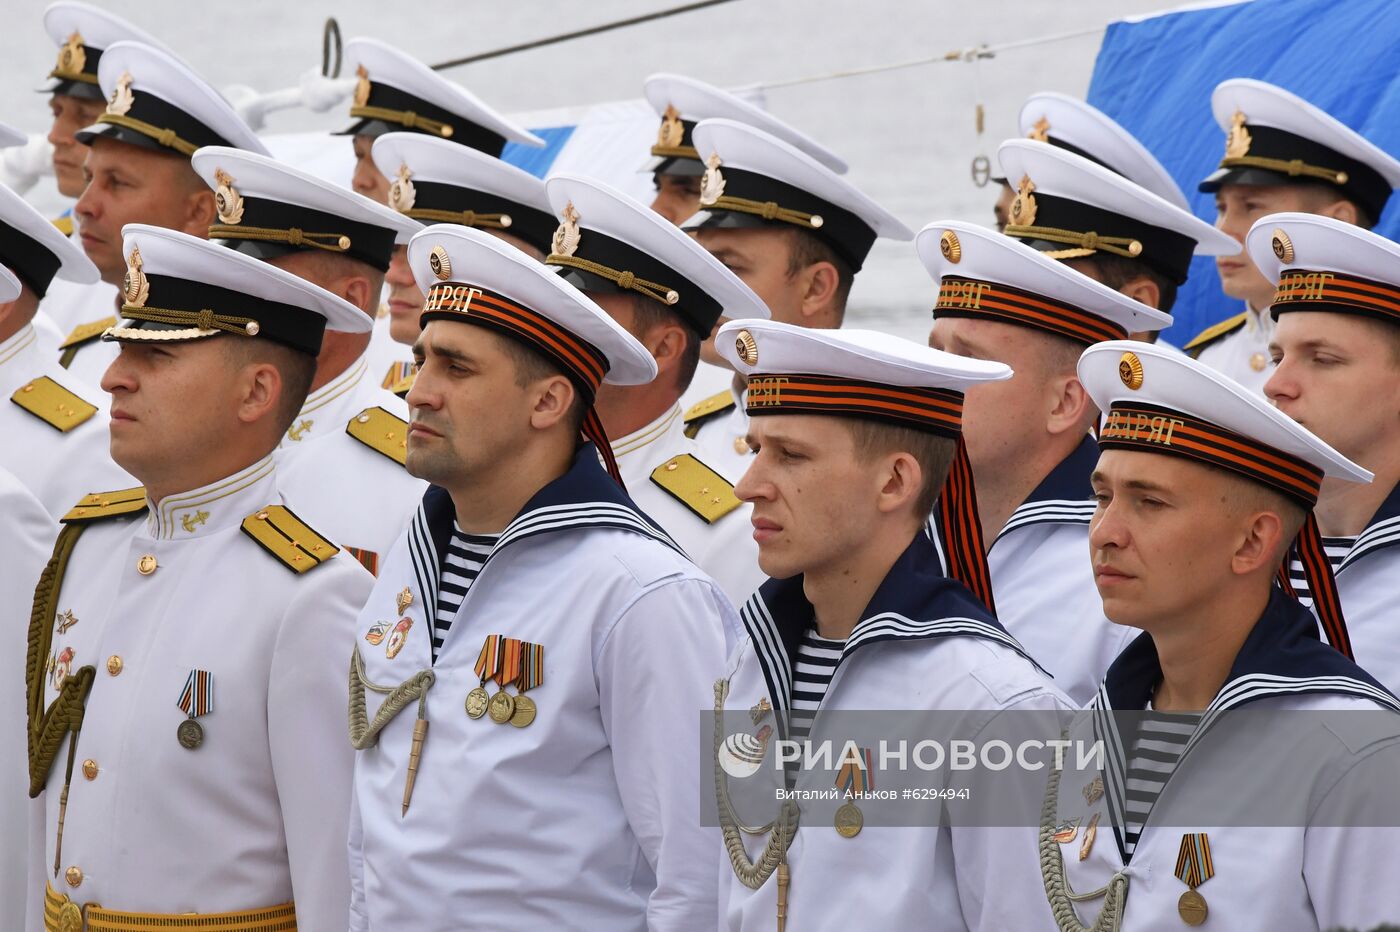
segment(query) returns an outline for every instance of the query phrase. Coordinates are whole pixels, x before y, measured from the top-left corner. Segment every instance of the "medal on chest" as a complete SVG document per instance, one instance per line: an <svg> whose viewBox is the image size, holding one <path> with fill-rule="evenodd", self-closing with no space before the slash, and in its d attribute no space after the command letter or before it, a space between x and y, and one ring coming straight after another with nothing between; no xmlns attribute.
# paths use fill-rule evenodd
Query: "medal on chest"
<svg viewBox="0 0 1400 932"><path fill-rule="evenodd" d="M204 741L204 728L196 719L214 711L213 674L207 671L191 670L178 701L178 706L188 717L177 727L177 739L180 745L188 750L198 749Z"/></svg>
<svg viewBox="0 0 1400 932"><path fill-rule="evenodd" d="M528 727L535 719L538 711L535 702L525 694L542 683L544 678L544 646L499 635L489 635L484 641L474 668L479 683L469 691L465 703L466 715L474 720L487 716L496 724L509 724L518 728ZM486 690L487 680L494 680L499 688L493 695ZM507 691L512 685L518 690L514 696Z"/></svg>
<svg viewBox="0 0 1400 932"><path fill-rule="evenodd" d="M1209 911L1206 901L1196 888L1213 877L1214 871L1208 836L1204 833L1188 833L1183 835L1175 871L1175 876L1190 888L1178 899L1178 912L1182 920L1190 926L1200 926L1206 921Z"/></svg>
<svg viewBox="0 0 1400 932"><path fill-rule="evenodd" d="M837 811L835 817L835 830L844 838L854 838L863 828L863 814L851 797L857 798L874 789L872 751L867 748L857 750L853 748L839 770L835 783L847 800Z"/></svg>

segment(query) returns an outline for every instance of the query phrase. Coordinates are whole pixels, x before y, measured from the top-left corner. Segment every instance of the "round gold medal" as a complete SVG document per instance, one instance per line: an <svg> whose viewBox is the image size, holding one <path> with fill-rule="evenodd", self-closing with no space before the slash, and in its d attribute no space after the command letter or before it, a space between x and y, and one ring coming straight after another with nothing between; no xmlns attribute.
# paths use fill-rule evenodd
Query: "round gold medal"
<svg viewBox="0 0 1400 932"><path fill-rule="evenodd" d="M509 721L512 726L519 728L527 727L536 719L537 707L533 700L522 694L514 697L514 711Z"/></svg>
<svg viewBox="0 0 1400 932"><path fill-rule="evenodd" d="M192 750L201 746L204 739L204 732L202 727L194 718L188 718L181 722L177 729L177 740L182 747Z"/></svg>
<svg viewBox="0 0 1400 932"><path fill-rule="evenodd" d="M502 690L491 696L488 705L488 712L491 720L499 724L504 724L511 719L515 711L516 703L514 697Z"/></svg>
<svg viewBox="0 0 1400 932"><path fill-rule="evenodd" d="M835 828L840 835L845 838L852 838L859 834L863 826L863 815L857 806L851 802L845 802L837 811L835 817Z"/></svg>
<svg viewBox="0 0 1400 932"><path fill-rule="evenodd" d="M1205 922L1208 916L1208 906L1203 896L1193 889L1182 894L1178 901L1178 911L1181 918L1185 923L1191 926L1200 926Z"/></svg>
<svg viewBox="0 0 1400 932"><path fill-rule="evenodd" d="M474 720L480 718L486 713L489 700L488 694L483 687L477 686L468 693L465 703L465 710L468 717Z"/></svg>

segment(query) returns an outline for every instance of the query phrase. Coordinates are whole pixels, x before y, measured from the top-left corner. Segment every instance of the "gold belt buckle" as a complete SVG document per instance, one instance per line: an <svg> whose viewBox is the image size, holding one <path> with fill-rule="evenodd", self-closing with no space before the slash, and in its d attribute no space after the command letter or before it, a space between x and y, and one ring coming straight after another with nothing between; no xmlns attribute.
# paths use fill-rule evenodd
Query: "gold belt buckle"
<svg viewBox="0 0 1400 932"><path fill-rule="evenodd" d="M86 925L85 912L87 907L80 907L71 899L65 895L62 904L59 909L57 927L59 932L84 932Z"/></svg>

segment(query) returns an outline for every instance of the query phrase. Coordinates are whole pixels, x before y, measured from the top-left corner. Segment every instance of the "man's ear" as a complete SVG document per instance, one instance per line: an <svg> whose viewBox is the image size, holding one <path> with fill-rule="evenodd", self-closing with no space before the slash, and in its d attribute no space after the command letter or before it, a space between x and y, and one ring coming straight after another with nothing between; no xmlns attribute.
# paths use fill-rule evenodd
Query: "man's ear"
<svg viewBox="0 0 1400 932"><path fill-rule="evenodd" d="M1122 294L1151 308L1159 309L1161 300L1161 291L1157 283L1147 276L1139 276L1118 289Z"/></svg>
<svg viewBox="0 0 1400 932"><path fill-rule="evenodd" d="M1070 373L1053 377L1049 384L1049 408L1047 414L1046 431L1057 436L1067 431L1082 433L1098 412L1079 379Z"/></svg>
<svg viewBox="0 0 1400 932"><path fill-rule="evenodd" d="M818 261L801 270L797 277L801 298L800 308L805 326L819 328L835 328L841 324L841 313L837 305L837 295L840 285L840 275L835 265L826 261Z"/></svg>
<svg viewBox="0 0 1400 932"><path fill-rule="evenodd" d="M214 193L201 185L202 190L190 192L185 202L184 233L207 240L209 227L214 224L217 217L217 210Z"/></svg>
<svg viewBox="0 0 1400 932"><path fill-rule="evenodd" d="M280 371L271 363L249 364L245 369L237 401L236 414L242 423L254 423L264 418L277 408L281 395L285 388Z"/></svg>
<svg viewBox="0 0 1400 932"><path fill-rule="evenodd" d="M922 469L916 457L906 452L898 452L885 457L885 466L879 478L880 485L876 492L878 510L886 514L900 512L911 508L919 496L923 482Z"/></svg>
<svg viewBox="0 0 1400 932"><path fill-rule="evenodd" d="M1285 543L1282 539L1284 524L1279 515L1272 511L1261 511L1252 516L1232 557L1232 570L1239 575L1247 575L1266 567L1271 573L1277 568L1278 556L1284 549Z"/></svg>
<svg viewBox="0 0 1400 932"><path fill-rule="evenodd" d="M530 416L531 427L542 430L548 429L566 417L574 401L576 390L572 383L561 374L540 380L536 385L535 403Z"/></svg>

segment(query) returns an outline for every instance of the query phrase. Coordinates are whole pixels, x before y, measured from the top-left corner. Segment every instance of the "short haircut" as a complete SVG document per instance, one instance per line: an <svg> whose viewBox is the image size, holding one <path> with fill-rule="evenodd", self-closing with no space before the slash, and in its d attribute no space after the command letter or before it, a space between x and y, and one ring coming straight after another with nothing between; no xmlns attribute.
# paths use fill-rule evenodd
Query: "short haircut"
<svg viewBox="0 0 1400 932"><path fill-rule="evenodd" d="M861 418L844 419L850 430L857 458L865 464L880 457L901 452L911 454L919 464L923 475L923 482L915 502L915 513L922 519L930 514L951 469L956 449L956 440L927 431Z"/></svg>
<svg viewBox="0 0 1400 932"><path fill-rule="evenodd" d="M239 368L252 364L270 364L276 368L282 380L282 389L273 415L280 435L290 427L303 406L316 372L317 361L314 355L265 339L239 337L234 335L215 337L225 344L226 357L234 368Z"/></svg>
<svg viewBox="0 0 1400 932"><path fill-rule="evenodd" d="M317 249L306 249L287 255L296 257L299 269L307 274L298 276L312 282L312 276L324 281L331 281L343 277L362 276L368 278L370 284L369 293L370 307L360 308L373 316L377 314L379 300L384 285L385 273L366 262L349 256Z"/></svg>
<svg viewBox="0 0 1400 932"><path fill-rule="evenodd" d="M1316 213L1333 204L1344 201L1351 203L1357 214L1357 226L1369 230L1373 228L1376 221L1360 203L1346 196L1337 188L1325 182L1295 182L1291 185L1299 190L1304 201L1304 209L1308 212Z"/></svg>
<svg viewBox="0 0 1400 932"><path fill-rule="evenodd" d="M1307 510L1297 501L1256 481L1228 470L1206 464L1213 471L1229 480L1229 492L1222 497L1221 504L1236 516L1241 517L1267 510L1278 515L1281 522L1281 542L1277 560L1282 561L1307 518Z"/></svg>
<svg viewBox="0 0 1400 932"><path fill-rule="evenodd" d="M516 386L523 388L534 382L557 376L569 378L560 365L518 339L498 334L501 348L514 365ZM590 404L583 391L570 379L575 391L572 405L566 415L573 434L581 433L584 418Z"/></svg>
<svg viewBox="0 0 1400 932"><path fill-rule="evenodd" d="M820 262L830 263L837 269L838 283L835 295L836 309L839 316L843 318L855 274L849 264L836 253L826 242L807 230L793 228L788 231L790 244L788 270L789 277L794 276L811 266Z"/></svg>
<svg viewBox="0 0 1400 932"><path fill-rule="evenodd" d="M1157 286L1159 293L1158 311L1170 312L1176 301L1178 290L1177 284L1150 266L1137 259L1104 252L1098 252L1081 260L1093 266L1101 283L1118 292L1138 278L1146 277Z"/></svg>
<svg viewBox="0 0 1400 932"><path fill-rule="evenodd" d="M685 331L686 339L676 377L676 387L683 392L691 383L699 361L701 345L708 334L701 334L690 322L674 309L642 295L628 295L633 304L633 316L640 335L646 336L659 326L678 325Z"/></svg>

